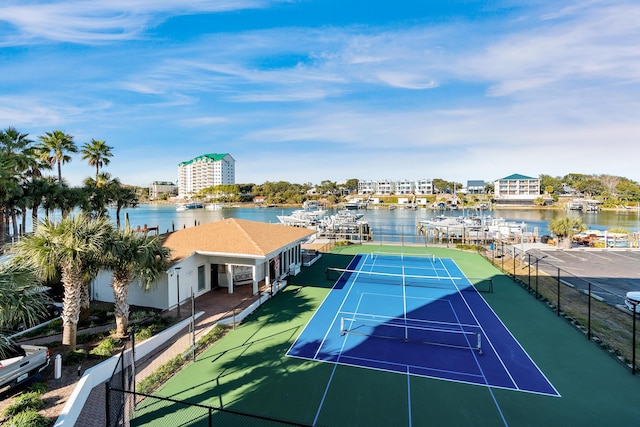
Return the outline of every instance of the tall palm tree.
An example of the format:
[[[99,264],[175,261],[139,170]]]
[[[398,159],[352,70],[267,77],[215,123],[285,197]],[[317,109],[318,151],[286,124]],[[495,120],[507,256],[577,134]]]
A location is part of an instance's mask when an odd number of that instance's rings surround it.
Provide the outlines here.
[[[3,152],[0,150],[0,251],[1,253],[6,240],[6,236],[9,230],[8,217],[6,216],[11,214],[12,208],[11,204],[15,193],[20,190],[19,178],[15,175],[15,161]]]
[[[114,308],[116,320],[116,333],[121,336],[126,336],[128,327],[129,308],[128,297],[128,287],[135,279],[144,287],[145,291],[150,290],[152,286],[166,269],[169,251],[162,246],[157,236],[149,236],[134,232],[129,229],[115,231],[111,237],[109,247],[106,253],[107,260],[105,264],[113,272],[112,285],[114,296]]]
[[[78,149],[71,135],[67,134],[60,130],[56,130],[52,132],[46,132],[45,134],[38,137],[41,141],[37,149],[41,159],[52,165],[57,163],[58,181],[62,183],[61,165],[71,161],[71,157],[68,153],[77,153]]]
[[[82,155],[82,160],[87,160],[90,166],[95,166],[96,170],[96,182],[100,171],[100,168],[109,164],[112,156],[111,150],[114,148],[106,144],[105,141],[101,140],[92,139],[90,143],[85,143],[82,147],[81,151]]]
[[[39,163],[36,156],[33,151],[33,141],[28,138],[28,134],[19,132],[14,127],[10,127],[0,132],[0,151],[7,163],[4,163],[2,172],[5,186],[5,190],[2,196],[2,202],[4,210],[4,214],[10,216],[13,224],[13,229],[14,237],[18,237],[18,225],[17,216],[18,212],[24,213],[24,207],[26,203],[22,186],[27,182],[29,178],[40,172]]]
[[[59,270],[61,274],[62,282],[64,289],[64,305],[62,314],[63,326],[63,335],[62,344],[70,350],[74,350],[76,346],[77,326],[81,309],[83,278],[83,266],[103,256],[105,246],[113,232],[113,228],[107,218],[92,220],[82,214],[74,217],[67,217],[56,223],[46,220],[40,223],[35,233],[26,236],[15,244],[13,249],[15,254],[16,262],[35,269],[38,276],[43,279],[49,279],[57,276]]]
[[[34,232],[37,227],[38,221],[38,211],[40,206],[44,204],[46,197],[54,192],[57,185],[55,178],[49,177],[45,178],[35,178],[30,180],[26,185],[24,189],[27,197],[27,208],[30,208],[32,212],[32,226]]]
[[[115,204],[116,208],[116,228],[120,230],[121,226],[120,216],[122,208],[133,207],[138,207],[138,199],[135,190],[129,187],[123,187],[117,178],[110,182],[107,193],[110,203]]]

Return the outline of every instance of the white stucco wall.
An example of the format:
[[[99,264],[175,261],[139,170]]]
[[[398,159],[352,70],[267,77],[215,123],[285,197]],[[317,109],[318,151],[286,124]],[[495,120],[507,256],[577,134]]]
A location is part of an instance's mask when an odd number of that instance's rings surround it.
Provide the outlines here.
[[[129,288],[129,304],[134,305],[163,309],[168,307],[167,286],[167,278],[163,275],[153,288],[146,293],[140,285],[136,282],[132,283]],[[113,303],[114,301],[113,290],[111,286],[112,273],[103,270],[94,281],[91,290],[91,298],[94,300]]]

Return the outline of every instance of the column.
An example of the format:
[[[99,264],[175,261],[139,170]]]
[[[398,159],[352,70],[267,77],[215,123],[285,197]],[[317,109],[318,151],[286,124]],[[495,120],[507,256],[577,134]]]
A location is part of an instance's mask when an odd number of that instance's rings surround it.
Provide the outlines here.
[[[234,292],[233,273],[233,265],[228,264],[230,265],[227,265],[226,273],[228,285],[228,293],[231,294]]]
[[[257,295],[259,291],[258,286],[258,282],[256,272],[256,265],[252,265],[252,269],[253,289],[253,295]]]

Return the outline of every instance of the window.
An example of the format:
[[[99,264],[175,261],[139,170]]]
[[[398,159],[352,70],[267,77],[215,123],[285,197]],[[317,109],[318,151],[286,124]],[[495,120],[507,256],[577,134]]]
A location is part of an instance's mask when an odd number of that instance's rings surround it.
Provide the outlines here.
[[[205,290],[205,268],[203,264],[202,266],[198,266],[198,291],[202,291]]]

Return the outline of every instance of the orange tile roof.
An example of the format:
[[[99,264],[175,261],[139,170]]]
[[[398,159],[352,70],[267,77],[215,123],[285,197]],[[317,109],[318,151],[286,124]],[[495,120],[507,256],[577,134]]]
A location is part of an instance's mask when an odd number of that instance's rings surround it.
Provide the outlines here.
[[[185,258],[195,252],[206,252],[256,256],[265,256],[291,243],[305,238],[315,233],[313,230],[303,228],[231,218],[173,232],[163,236],[163,246],[170,250],[172,262],[176,262]]]

